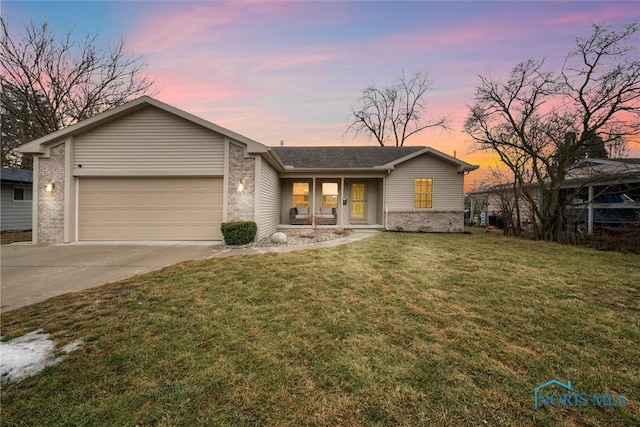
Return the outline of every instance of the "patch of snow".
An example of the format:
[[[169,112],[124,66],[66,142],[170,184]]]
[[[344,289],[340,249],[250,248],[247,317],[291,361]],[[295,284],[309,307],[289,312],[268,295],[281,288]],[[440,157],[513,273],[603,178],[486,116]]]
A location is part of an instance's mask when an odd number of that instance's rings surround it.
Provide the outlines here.
[[[59,363],[65,358],[64,355],[59,357],[54,356],[55,341],[49,339],[49,334],[44,333],[40,330],[36,330],[14,339],[7,342],[0,342],[0,384],[5,384],[21,380],[40,371],[46,367]],[[82,344],[82,340],[76,340],[62,347],[62,351],[67,354],[75,350]]]

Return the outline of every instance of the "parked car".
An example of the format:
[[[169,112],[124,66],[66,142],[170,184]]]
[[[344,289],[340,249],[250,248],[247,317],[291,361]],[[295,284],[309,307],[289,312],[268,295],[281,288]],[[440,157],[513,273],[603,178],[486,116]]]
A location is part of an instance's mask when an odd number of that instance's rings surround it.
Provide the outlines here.
[[[593,210],[593,222],[594,228],[601,229],[609,229],[618,228],[623,225],[627,225],[640,221],[640,202],[636,202],[632,198],[625,194],[606,194],[595,197],[592,204]],[[573,203],[565,208],[565,217],[568,223],[574,223],[577,233],[586,233],[588,230],[588,201],[577,199]]]

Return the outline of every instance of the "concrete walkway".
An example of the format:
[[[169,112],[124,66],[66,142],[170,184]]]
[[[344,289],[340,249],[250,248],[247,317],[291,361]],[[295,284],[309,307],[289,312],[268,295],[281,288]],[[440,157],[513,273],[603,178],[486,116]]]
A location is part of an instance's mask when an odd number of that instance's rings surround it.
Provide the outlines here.
[[[179,242],[119,243],[86,243],[55,245],[33,245],[23,243],[0,246],[0,312],[4,312],[43,301],[49,298],[71,292],[75,292],[107,283],[122,280],[136,275],[153,271],[181,262],[192,260],[263,253],[282,253],[297,250],[304,250],[342,245],[374,235],[378,231],[355,231],[343,238],[313,244],[266,247],[253,247],[233,249],[226,249],[218,243]]]

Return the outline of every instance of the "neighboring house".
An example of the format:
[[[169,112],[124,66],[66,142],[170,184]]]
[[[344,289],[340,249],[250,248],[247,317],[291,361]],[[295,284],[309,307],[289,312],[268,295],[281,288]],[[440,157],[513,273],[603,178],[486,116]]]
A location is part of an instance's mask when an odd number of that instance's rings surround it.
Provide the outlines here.
[[[464,175],[477,167],[427,147],[269,147],[149,97],[143,97],[23,145],[20,151],[34,155],[34,203],[33,240],[37,243],[114,240],[221,240],[220,223],[234,221],[255,221],[258,226],[258,239],[268,236],[279,228],[293,227],[291,219],[293,207],[309,217],[303,224],[319,223],[323,215],[330,217],[332,226],[414,230],[421,228],[434,231],[461,231],[463,224],[463,193]]]
[[[30,230],[32,227],[32,171],[26,170],[6,168],[4,166],[1,171],[1,189],[0,212],[0,225],[2,231],[15,231]]]
[[[602,206],[601,200],[614,198],[622,201],[630,199],[640,202],[640,159],[629,158],[627,159],[587,159],[577,162],[568,172],[562,186],[560,195],[562,203],[567,205],[571,212],[565,212],[568,219],[579,217],[581,221],[578,225],[578,231],[591,233],[596,225],[607,223],[611,226],[611,216],[603,215],[598,210]],[[471,192],[467,194],[467,206],[469,206],[467,220],[482,225],[489,225],[493,217],[498,218],[504,214],[502,207],[514,205],[513,196],[513,189],[511,185],[498,185],[490,188]],[[521,225],[525,226],[531,223],[534,215],[527,201],[522,196],[519,201],[521,216]],[[620,222],[628,221],[628,216],[621,217]],[[478,211],[477,206],[482,207]]]

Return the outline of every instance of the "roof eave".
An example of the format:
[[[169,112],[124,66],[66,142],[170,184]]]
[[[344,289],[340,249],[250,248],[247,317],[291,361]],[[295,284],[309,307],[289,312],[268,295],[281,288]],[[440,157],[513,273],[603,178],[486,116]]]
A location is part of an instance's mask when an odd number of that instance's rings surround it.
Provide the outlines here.
[[[472,171],[477,169],[480,167],[477,165],[472,165],[454,157],[448,155],[438,150],[434,149],[430,147],[424,147],[424,148],[394,161],[388,163],[384,165],[380,166],[381,168],[392,169],[398,164],[405,162],[416,157],[420,156],[424,154],[431,154],[443,160],[458,166],[459,171]]]
[[[285,172],[333,172],[337,173],[352,172],[382,172],[387,170],[390,168],[379,167],[381,166],[369,167],[347,168],[321,168],[303,167],[285,166],[284,169]]]

